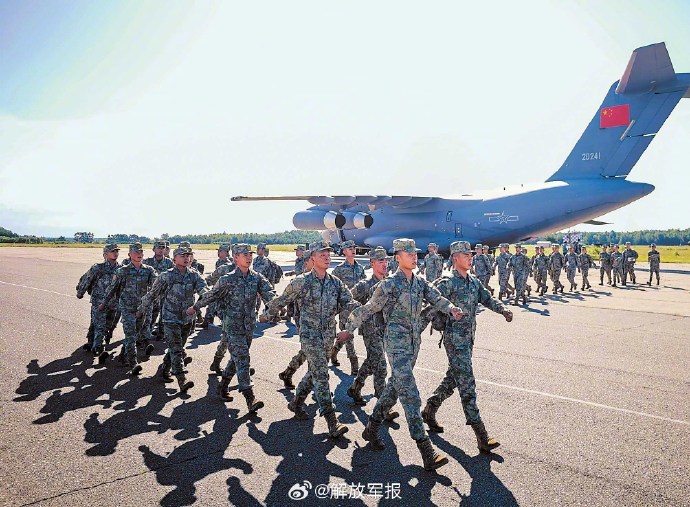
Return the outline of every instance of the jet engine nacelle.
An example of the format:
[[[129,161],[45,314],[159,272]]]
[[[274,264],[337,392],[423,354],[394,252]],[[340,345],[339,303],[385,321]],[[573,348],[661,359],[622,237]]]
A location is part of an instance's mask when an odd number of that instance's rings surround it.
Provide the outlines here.
[[[372,216],[368,213],[356,212],[343,212],[342,215],[345,219],[345,224],[340,228],[347,229],[367,229],[372,226],[374,221]]]
[[[363,229],[370,228],[373,224],[373,218],[369,213],[353,212],[346,212],[338,213],[333,211],[313,210],[307,210],[296,213],[293,217],[293,223],[296,228],[301,230],[346,229]]]

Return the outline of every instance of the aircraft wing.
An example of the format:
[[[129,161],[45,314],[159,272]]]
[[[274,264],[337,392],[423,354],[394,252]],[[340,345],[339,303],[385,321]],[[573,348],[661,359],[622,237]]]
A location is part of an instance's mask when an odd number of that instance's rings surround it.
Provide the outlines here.
[[[399,208],[412,208],[426,204],[438,197],[416,196],[363,195],[341,195],[339,196],[237,196],[231,198],[232,202],[243,201],[259,201],[298,200],[307,201],[313,205],[326,209],[336,211],[340,211],[359,206],[368,206],[372,210],[382,206],[391,206]]]

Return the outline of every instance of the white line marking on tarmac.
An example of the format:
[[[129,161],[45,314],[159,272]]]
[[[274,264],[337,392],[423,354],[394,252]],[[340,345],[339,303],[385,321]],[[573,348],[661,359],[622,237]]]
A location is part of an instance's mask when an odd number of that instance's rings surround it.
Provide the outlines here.
[[[0,284],[4,284],[13,286],[18,287],[25,288],[33,290],[45,292],[59,295],[74,298],[76,298],[76,296],[62,293],[45,289],[37,288],[29,286],[2,281],[0,281]]]
[[[517,386],[478,379],[475,379],[476,382],[494,386],[542,396],[551,398],[610,410],[664,421],[684,425],[690,425],[690,422],[683,420],[668,418],[656,415],[603,404],[554,394],[525,388]],[[288,338],[279,338],[268,336],[264,334],[261,338],[268,338],[272,340],[284,343],[290,343],[294,345],[300,344]],[[440,371],[417,366],[415,366],[415,369],[438,374],[445,375],[445,372]],[[357,357],[363,358],[362,355]]]

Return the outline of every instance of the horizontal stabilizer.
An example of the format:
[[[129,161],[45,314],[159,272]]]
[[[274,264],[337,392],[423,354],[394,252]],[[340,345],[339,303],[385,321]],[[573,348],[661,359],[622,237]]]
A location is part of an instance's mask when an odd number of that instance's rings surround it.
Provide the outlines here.
[[[609,225],[612,223],[595,220],[590,220],[582,223],[585,224],[599,226],[605,225]]]
[[[623,94],[645,93],[672,82],[677,78],[666,47],[664,43],[658,43],[636,49],[633,53],[616,89],[616,93]]]

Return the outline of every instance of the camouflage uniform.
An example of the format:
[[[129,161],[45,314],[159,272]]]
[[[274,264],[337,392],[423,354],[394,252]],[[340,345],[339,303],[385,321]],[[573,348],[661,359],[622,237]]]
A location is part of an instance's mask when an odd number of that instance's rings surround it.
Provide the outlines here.
[[[163,256],[160,261],[153,256],[142,260],[143,264],[153,267],[158,275],[174,266],[171,258]],[[156,301],[152,309],[151,320],[151,329],[153,332],[153,327],[159,319],[160,311],[160,301]],[[154,248],[160,247],[165,248],[165,242],[154,242]]]
[[[298,276],[304,273],[305,269],[305,265],[304,252],[302,256],[296,256],[295,261],[294,267],[293,271],[286,274],[286,275],[291,276]],[[295,316],[296,312],[296,305],[294,302],[287,305],[287,320],[289,321]],[[306,250],[301,244],[295,250],[295,252],[303,252]]]
[[[209,324],[212,324],[215,317],[220,316],[215,303],[208,305],[202,326],[203,328],[207,328]],[[229,256],[224,259],[218,258],[215,263],[215,268],[213,273],[216,273],[221,266],[232,266],[234,269],[234,263],[231,257]],[[230,252],[230,245],[224,244],[219,246],[219,251],[222,250]],[[208,286],[211,287],[216,283],[209,283],[207,276],[206,281]]]
[[[564,287],[560,280],[560,276],[562,268],[563,269],[565,261],[563,254],[558,250],[551,253],[549,256],[547,265],[548,267],[549,274],[554,285],[553,292],[556,293],[559,291],[563,292]]]
[[[540,253],[535,255],[532,264],[533,275],[538,288],[541,292],[541,296],[547,292],[548,263],[548,257],[541,250]]]
[[[272,286],[264,276],[250,269],[245,275],[238,268],[228,274],[221,277],[211,290],[207,292],[194,306],[197,311],[204,306],[214,303],[218,305],[223,321],[223,328],[229,345],[231,358],[226,367],[223,374],[223,382],[227,385],[232,377],[237,373],[240,393],[252,387],[250,372],[250,356],[249,352],[256,323],[256,297],[260,297],[267,303],[276,296]],[[234,253],[246,253],[241,249],[249,250],[248,245],[237,245]]]
[[[570,286],[571,291],[577,289],[577,284],[575,280],[576,272],[580,270],[579,257],[575,252],[565,254],[565,264],[567,276]]]
[[[142,298],[152,287],[157,277],[156,270],[152,267],[142,263],[139,270],[131,263],[116,270],[115,276],[106,293],[104,300],[106,304],[113,299],[117,299],[125,336],[121,355],[132,368],[138,363],[137,356],[137,345],[148,344],[151,337],[151,320],[152,308],[148,308],[139,319],[136,314]],[[134,244],[130,246],[130,252],[137,250],[141,251],[141,244]]]
[[[511,267],[510,262],[512,255],[508,251],[504,252],[501,252],[496,259],[496,266],[498,267],[499,279],[499,298],[503,295],[509,295],[510,292],[509,279]],[[502,244],[501,247],[507,247],[507,244]]]
[[[607,276],[609,286],[612,282],[611,276],[612,266],[612,262],[611,254],[606,251],[605,245],[599,255],[600,267],[600,284],[598,285],[603,285],[604,278],[604,274],[608,275]]]
[[[366,278],[365,269],[356,261],[352,264],[348,264],[347,261],[344,261],[333,269],[332,274],[340,279],[350,289],[358,282]],[[353,340],[349,340],[344,344],[346,348],[347,356],[350,360],[357,360],[357,357]],[[339,316],[339,329],[343,330],[347,318],[347,314],[341,313]],[[343,347],[343,343],[334,343],[334,350],[331,354],[335,355]],[[352,245],[345,241],[343,248],[347,248],[354,245],[354,241]]]
[[[442,276],[443,267],[444,261],[443,257],[436,252],[427,254],[421,263],[419,273],[424,274],[427,281],[432,282]]]
[[[628,249],[626,244],[626,248],[623,252],[623,283],[625,286],[628,275],[632,283],[636,283],[636,277],[634,271],[634,266],[636,261],[638,257],[638,253],[633,249]]]
[[[530,262],[528,257],[521,252],[521,246],[517,244],[518,248],[518,252],[511,257],[509,262],[510,268],[513,273],[515,286],[515,304],[518,304],[518,300],[522,298],[524,303],[526,303],[525,287],[530,270]]]
[[[78,299],[82,299],[85,293],[90,292],[91,314],[91,322],[93,330],[92,342],[87,343],[96,355],[104,351],[104,339],[109,328],[108,323],[114,322],[117,311],[117,302],[113,301],[109,303],[104,311],[98,311],[99,305],[103,302],[107,289],[114,277],[116,270],[121,266],[116,262],[112,263],[106,262],[94,264],[80,279],[76,289]],[[117,244],[109,244],[104,247],[104,253],[119,250]]]
[[[446,375],[427,402],[437,408],[441,405],[443,401],[452,395],[453,391],[457,388],[461,399],[467,425],[474,425],[482,422],[476,402],[476,384],[472,367],[472,355],[476,329],[476,315],[479,303],[497,313],[503,314],[507,311],[501,302],[493,298],[476,277],[468,273],[465,279],[458,272],[454,271],[453,276],[439,280],[434,284],[440,293],[463,311],[463,316],[459,321],[447,319],[446,326],[443,332],[443,343],[447,353],[449,365]]]
[[[392,258],[389,258],[387,271],[391,274],[396,272],[398,269],[398,263],[394,256],[390,257]]]
[[[581,253],[578,259],[580,268],[582,275],[582,289],[592,288],[588,280],[588,272],[590,267],[596,267],[594,260],[590,254],[586,253]]]
[[[299,328],[301,348],[307,359],[308,371],[297,386],[295,399],[302,403],[313,388],[321,415],[333,413],[335,409],[329,384],[328,355],[331,349],[336,332],[335,316],[344,309],[351,309],[358,305],[352,298],[350,291],[339,278],[327,273],[323,279],[319,278],[315,270],[299,276],[289,283],[281,296],[275,298],[268,305],[267,313],[270,318],[276,316],[281,308],[293,301],[299,301],[300,309]],[[312,253],[329,247],[327,242],[317,242],[311,245]]]
[[[421,317],[422,305],[427,302],[440,312],[449,313],[455,306],[442,296],[437,289],[421,277],[413,275],[408,282],[404,272],[399,270],[379,283],[367,303],[353,311],[347,321],[346,330],[351,333],[376,314],[382,312],[386,325],[383,338],[385,351],[392,371],[373,411],[370,419],[379,424],[383,421],[385,416],[394,405],[399,397],[404,409],[411,437],[418,442],[427,438],[420,412],[421,401],[413,371],[420,349],[423,320]],[[414,240],[396,240],[395,243],[404,241],[411,246],[403,248],[414,248]]]
[[[165,338],[169,347],[163,359],[163,368],[179,378],[184,376],[183,367],[184,348],[186,340],[193,330],[194,322],[194,316],[188,316],[185,311],[194,304],[194,294],[204,295],[209,289],[198,271],[191,269],[181,270],[175,267],[158,275],[152,289],[142,298],[139,309],[144,314],[156,299],[162,299],[161,312]],[[174,255],[181,255],[189,249],[179,248],[175,250]]]
[[[491,276],[492,267],[491,262],[487,255],[482,254],[475,254],[472,260],[472,269],[474,273],[479,280],[487,290],[490,290],[493,294],[493,289],[489,287],[489,280]]]
[[[660,282],[660,252],[655,249],[648,251],[649,270],[650,274],[648,284],[651,286],[653,276],[655,273],[658,286]]]
[[[616,286],[617,283],[625,284],[623,280],[623,254],[619,250],[615,250],[611,255],[612,263],[612,268],[614,276],[613,281],[613,286]]]

